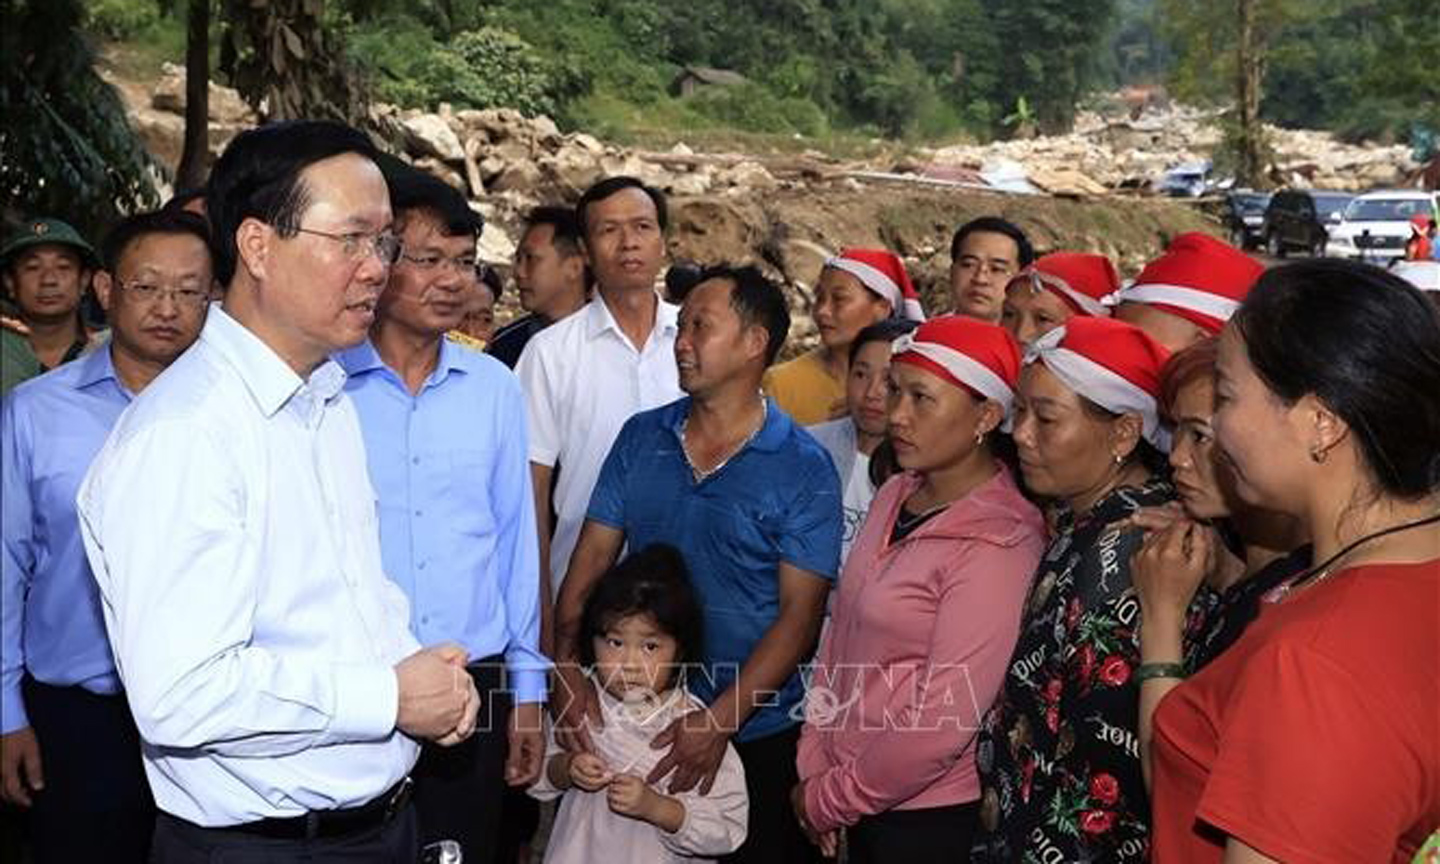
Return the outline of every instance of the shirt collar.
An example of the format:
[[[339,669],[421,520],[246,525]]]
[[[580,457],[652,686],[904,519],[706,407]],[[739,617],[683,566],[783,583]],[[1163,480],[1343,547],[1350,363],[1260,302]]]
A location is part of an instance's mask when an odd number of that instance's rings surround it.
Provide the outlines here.
[[[348,376],[358,377],[381,370],[388,370],[398,379],[398,375],[386,365],[368,336],[364,341],[357,345],[337,353],[334,357]],[[447,337],[441,337],[439,347],[439,352],[436,366],[426,381],[427,386],[440,384],[451,371],[466,372],[464,349],[454,343]]]
[[[307,397],[299,407],[308,420],[313,420],[318,409],[341,393],[346,376],[344,370],[334,360],[327,360],[314,370],[306,382],[256,335],[233,318],[219,305],[210,310],[201,338],[230,360],[257,406],[266,417],[273,416],[295,396],[303,391]]]
[[[598,289],[586,308],[587,324],[587,335],[592,339],[608,330],[612,331],[624,338],[623,333]],[[658,330],[663,334],[673,333],[677,330],[678,307],[667,302],[656,292],[657,307],[655,324],[652,333]]]
[[[773,399],[766,397],[767,409],[764,422],[759,432],[740,452],[746,449],[755,449],[767,452],[778,451],[788,438],[794,424],[790,417],[782,411]],[[671,404],[672,411],[667,419],[667,423],[678,439],[682,437],[683,427],[693,403],[691,397],[687,396]]]
[[[124,389],[115,370],[111,353],[112,346],[108,344],[100,346],[88,355],[84,355],[76,361],[80,364],[79,373],[74,385],[76,389],[82,389],[107,380],[113,380]]]

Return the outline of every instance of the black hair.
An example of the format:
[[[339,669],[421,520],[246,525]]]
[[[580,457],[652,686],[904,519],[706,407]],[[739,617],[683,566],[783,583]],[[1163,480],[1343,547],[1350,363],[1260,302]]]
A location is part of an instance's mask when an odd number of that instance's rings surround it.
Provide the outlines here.
[[[1364,460],[1381,491],[1411,500],[1433,493],[1440,485],[1440,317],[1422,293],[1399,277],[1370,265],[1324,258],[1294,263],[1265,271],[1231,320],[1258,376],[1275,395],[1290,405],[1310,393],[1344,420],[1357,441]]]
[[[206,188],[201,186],[178,191],[162,205],[162,209],[178,209],[182,210],[193,201],[199,200],[203,201],[206,194]]]
[[[618,621],[626,617],[643,614],[652,618],[659,629],[676,640],[678,648],[676,662],[682,664],[701,662],[703,658],[703,616],[700,603],[692,585],[684,558],[676,548],[668,544],[654,543],[627,557],[604,573],[590,590],[582,611],[577,649],[582,665],[593,666],[595,662],[594,641]]]
[[[436,218],[445,236],[479,238],[485,224],[482,216],[470,207],[463,194],[435,176],[388,154],[380,154],[376,160],[386,181],[390,197],[391,207],[397,222],[403,222],[407,216],[415,211],[426,211]]]
[[[668,215],[665,196],[661,191],[647,185],[636,177],[620,175],[606,178],[595,183],[584,192],[578,202],[575,209],[576,220],[583,235],[588,236],[587,210],[591,205],[608,198],[626,189],[639,189],[651,199],[656,211],[658,224],[662,232],[668,228]]]
[[[200,240],[213,262],[215,255],[208,224],[204,217],[189,211],[167,205],[158,210],[135,214],[125,218],[109,230],[101,246],[102,266],[113,275],[117,270],[126,251],[135,241],[144,236],[155,234],[189,234]]]
[[[731,306],[746,326],[759,325],[767,331],[767,343],[765,355],[765,367],[772,364],[786,341],[790,324],[789,308],[782,290],[752,265],[736,266],[721,264],[701,269],[695,284],[715,279],[728,280],[732,285],[730,300]]]
[[[703,269],[701,265],[687,261],[682,261],[672,264],[667,270],[664,278],[665,288],[665,295],[668,302],[679,305],[683,303],[685,298],[693,287],[700,282]]]
[[[499,273],[494,267],[482,262],[477,262],[474,267],[478,281],[488,287],[494,299],[498,304],[503,292],[503,281]]]
[[[239,256],[235,235],[243,220],[254,217],[272,226],[283,238],[296,235],[301,218],[311,202],[309,190],[299,175],[310,165],[345,153],[354,153],[374,161],[379,153],[364,133],[337,121],[299,120],[271,124],[244,131],[234,138],[213,166],[206,191],[206,211],[213,227],[217,279],[224,285],[232,279]]]
[[[958,259],[964,240],[973,233],[994,233],[1006,236],[1013,240],[1017,246],[1018,254],[1018,266],[1023,267],[1030,265],[1035,259],[1035,251],[1031,242],[1019,226],[1003,218],[994,216],[985,216],[971,220],[960,227],[953,236],[950,253],[952,261]]]
[[[531,209],[524,218],[525,231],[544,224],[551,227],[551,244],[562,257],[570,257],[581,253],[582,231],[574,209],[557,206],[538,206]]]
[[[857,334],[849,349],[848,361],[853,365],[860,349],[867,344],[880,341],[892,343],[901,336],[911,332],[918,327],[918,323],[908,319],[891,317],[864,327]]]

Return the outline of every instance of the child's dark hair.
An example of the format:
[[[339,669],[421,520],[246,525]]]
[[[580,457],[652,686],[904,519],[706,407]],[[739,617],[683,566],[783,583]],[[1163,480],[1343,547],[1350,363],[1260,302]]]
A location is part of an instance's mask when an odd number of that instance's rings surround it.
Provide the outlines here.
[[[681,664],[699,662],[703,655],[703,617],[683,556],[675,547],[657,542],[629,556],[602,575],[590,591],[582,612],[578,645],[579,658],[584,666],[595,664],[594,640],[616,622],[631,615],[644,614],[652,618],[661,630],[676,640],[678,647],[676,662]]]

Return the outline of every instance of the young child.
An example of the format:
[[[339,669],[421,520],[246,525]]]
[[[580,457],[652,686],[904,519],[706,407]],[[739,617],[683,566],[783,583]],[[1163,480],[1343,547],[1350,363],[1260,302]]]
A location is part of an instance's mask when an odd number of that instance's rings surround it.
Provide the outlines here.
[[[671,546],[656,543],[625,559],[601,577],[588,597],[582,615],[579,648],[599,695],[604,727],[589,731],[596,752],[571,754],[550,741],[544,775],[529,793],[544,801],[563,793],[544,859],[545,864],[582,864],[586,862],[696,862],[733,852],[744,842],[747,828],[748,800],[742,763],[730,744],[709,794],[703,796],[696,790],[669,796],[643,780],[667,751],[651,748],[651,741],[678,716],[704,707],[678,681],[683,664],[699,661],[702,645],[702,615],[681,554]]]

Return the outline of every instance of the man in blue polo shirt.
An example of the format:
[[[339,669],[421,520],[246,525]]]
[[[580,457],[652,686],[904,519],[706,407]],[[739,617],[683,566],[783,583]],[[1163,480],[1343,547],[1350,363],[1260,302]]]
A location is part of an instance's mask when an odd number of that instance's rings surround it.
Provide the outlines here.
[[[825,450],[760,392],[761,377],[783,344],[790,320],[782,292],[752,267],[706,270],[681,307],[675,350],[680,382],[688,397],[634,416],[626,423],[604,463],[561,593],[557,618],[557,660],[573,662],[580,605],[591,584],[618,558],[623,544],[637,550],[657,541],[672,544],[683,552],[705,609],[705,667],[686,682],[711,709],[676,720],[654,743],[669,750],[648,779],[679,792],[697,785],[707,793],[728,741],[732,739],[746,768],[751,820],[746,844],[729,860],[798,862],[818,857],[785,807],[793,783],[803,684],[797,667],[815,647],[825,600],[838,569],[842,522],[838,479]],[[554,698],[568,700],[558,722],[598,721],[593,691],[570,665],[562,665],[562,681]],[[584,729],[566,735],[572,746],[586,747]]]
[[[379,301],[369,339],[337,357],[349,377],[345,386],[359,414],[371,479],[377,493],[383,569],[411,600],[411,628],[423,642],[454,641],[466,649],[482,703],[475,735],[452,748],[425,745],[415,771],[415,797],[421,843],[453,838],[462,845],[466,862],[490,862],[495,850],[505,783],[526,787],[538,777],[543,751],[541,716],[550,664],[539,652],[539,561],[527,450],[524,399],[517,378],[496,359],[445,338],[465,315],[481,221],[458,192],[419,170],[388,160],[382,163],[403,248]]]
[[[4,513],[0,571],[0,799],[28,810],[35,861],[141,862],[147,858],[154,821],[154,802],[142,769],[140,739],[125,698],[106,634],[98,588],[86,558],[76,506],[77,488],[117,420],[133,398],[195,341],[204,323],[214,278],[210,236],[204,219],[189,213],[163,211],[132,216],[114,227],[103,246],[103,269],[95,275],[95,289],[113,330],[109,344],[15,388],[5,399],[0,417],[0,503]]]

